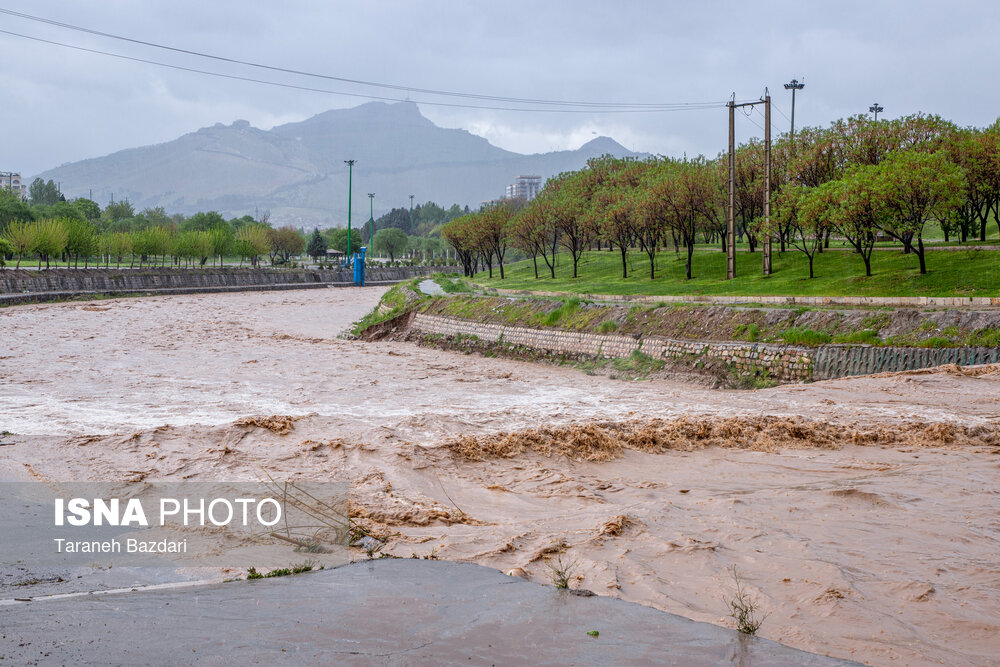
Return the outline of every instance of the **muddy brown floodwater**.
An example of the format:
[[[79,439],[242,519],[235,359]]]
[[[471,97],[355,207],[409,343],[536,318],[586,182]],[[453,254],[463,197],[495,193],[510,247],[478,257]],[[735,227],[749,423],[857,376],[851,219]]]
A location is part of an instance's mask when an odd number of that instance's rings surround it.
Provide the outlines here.
[[[768,614],[760,634],[801,649],[877,664],[1000,665],[1000,369],[952,369],[784,386],[751,392],[723,391],[665,381],[625,382],[565,368],[435,350],[404,343],[341,340],[338,335],[377,303],[383,287],[179,296],[22,306],[0,310],[0,431],[11,431],[0,448],[0,478],[66,480],[228,480],[258,476],[258,462],[279,478],[350,480],[353,515],[374,533],[390,536],[385,552],[475,562],[550,583],[552,561],[575,563],[575,585],[701,620],[730,625],[725,599],[731,595],[733,565]],[[253,416],[293,416],[270,424]]]

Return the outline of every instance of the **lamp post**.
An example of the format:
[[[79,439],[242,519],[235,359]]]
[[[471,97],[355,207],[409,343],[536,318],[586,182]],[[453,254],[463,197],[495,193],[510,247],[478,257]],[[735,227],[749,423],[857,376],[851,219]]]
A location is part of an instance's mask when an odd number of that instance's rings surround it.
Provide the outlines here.
[[[410,203],[410,226],[409,233],[412,234],[413,232],[413,205],[414,195],[409,195]]]
[[[874,115],[874,121],[877,122],[877,118],[879,113],[884,111],[884,108],[876,102],[871,106],[869,108],[869,112],[872,112]]]
[[[368,243],[371,247],[373,243],[374,230],[373,207],[373,201],[376,193],[368,193],[370,200],[369,240]],[[373,251],[369,248],[369,253]]]
[[[352,196],[352,171],[356,160],[352,159],[343,161],[349,166],[349,191],[348,210],[347,243],[347,261],[350,262],[351,254],[351,206]]]
[[[795,126],[794,122],[795,114],[795,91],[800,90],[804,88],[804,83],[799,82],[795,79],[793,79],[788,83],[784,84],[784,89],[792,91],[791,119],[791,138],[794,139],[794,130]]]

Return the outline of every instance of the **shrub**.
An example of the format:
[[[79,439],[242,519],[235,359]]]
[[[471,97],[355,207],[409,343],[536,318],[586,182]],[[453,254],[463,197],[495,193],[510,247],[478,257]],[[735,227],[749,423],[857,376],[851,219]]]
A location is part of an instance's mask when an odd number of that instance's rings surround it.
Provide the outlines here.
[[[736,589],[734,597],[726,601],[730,609],[730,616],[735,620],[738,631],[748,635],[755,635],[766,618],[768,614],[761,616],[759,606],[755,599],[747,592],[743,585],[742,578],[734,565],[731,571]]]
[[[806,328],[791,327],[785,330],[781,333],[781,337],[786,343],[811,346],[817,346],[831,342],[832,338],[829,334]]]
[[[745,340],[749,342],[757,342],[759,339],[759,329],[757,323],[752,323],[748,324],[739,324],[734,331],[734,338],[738,340]]]
[[[602,322],[599,326],[598,330],[602,333],[610,333],[618,330],[619,326],[617,322],[609,319]]]
[[[883,342],[877,331],[872,329],[865,329],[845,334],[841,334],[834,337],[833,342],[845,344],[860,344],[879,345]]]

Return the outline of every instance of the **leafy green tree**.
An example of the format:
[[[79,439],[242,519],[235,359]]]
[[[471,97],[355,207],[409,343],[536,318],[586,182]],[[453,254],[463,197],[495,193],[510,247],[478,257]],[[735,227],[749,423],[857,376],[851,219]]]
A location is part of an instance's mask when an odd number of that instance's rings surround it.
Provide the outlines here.
[[[44,181],[40,178],[35,178],[29,186],[29,199],[33,205],[52,205],[65,200],[60,194],[58,187],[53,180]]]
[[[930,219],[939,219],[961,205],[964,197],[965,183],[961,169],[947,159],[944,151],[930,153],[907,151],[888,155],[879,165],[877,187],[888,209],[893,215],[881,224],[883,231],[902,242],[905,248],[913,250],[917,254],[921,274],[926,274],[925,249],[922,238],[924,226]]]
[[[0,268],[6,268],[6,257],[14,253],[13,248],[10,244],[4,237],[0,236]]]
[[[50,261],[52,257],[60,255],[66,248],[68,240],[68,230],[64,221],[56,219],[45,219],[30,223],[34,227],[31,251],[38,255],[40,269],[43,258],[46,264],[46,269],[50,268]]]
[[[241,266],[243,259],[249,259],[253,268],[258,267],[260,255],[270,252],[271,243],[267,232],[267,228],[262,225],[248,225],[236,230],[233,248],[241,258]]]
[[[463,265],[463,275],[470,277],[475,274],[478,263],[478,250],[474,244],[472,229],[475,223],[472,214],[466,214],[450,221],[443,226],[441,230],[442,238],[453,247],[459,262]],[[378,236],[376,233],[376,241]]]
[[[842,179],[819,186],[828,190],[827,198],[832,208],[831,222],[836,229],[854,248],[863,260],[867,277],[871,276],[871,260],[879,228],[887,224],[885,200],[879,190],[877,180],[878,168],[874,166],[859,166],[847,172]]]
[[[86,269],[90,257],[98,253],[98,233],[96,227],[89,219],[69,218],[65,220],[67,231],[67,240],[66,251],[69,257],[75,260],[74,265],[78,267],[80,257],[84,257]]]
[[[542,256],[554,280],[555,256],[558,240],[557,232],[550,216],[545,213],[549,198],[539,195],[513,216],[508,224],[507,232],[513,246],[531,258],[533,262],[535,278],[539,278],[537,259],[539,255]]]
[[[318,228],[316,228],[311,236],[306,249],[306,253],[315,260],[317,261],[321,258],[325,258],[327,248],[327,244],[326,240],[320,232]]]
[[[29,222],[34,220],[34,216],[28,203],[23,200],[19,194],[5,188],[0,188],[0,234],[4,231],[10,223],[16,221]]]
[[[376,220],[375,225],[376,231],[393,227],[406,231],[410,231],[410,215],[409,208],[394,208]],[[414,224],[416,224],[417,213],[415,209],[414,216]]]
[[[972,129],[956,131],[947,147],[949,158],[963,170],[966,183],[965,197],[960,207],[955,211],[960,240],[964,242],[978,228],[980,241],[985,241],[987,225],[993,205],[1000,199],[1000,132],[991,128],[984,131]]]
[[[510,200],[505,200],[487,204],[477,217],[480,234],[486,253],[495,257],[499,267],[501,280],[505,278],[504,260],[507,250],[509,239],[508,229],[510,221],[519,209],[523,207],[524,202],[518,202]]]
[[[32,251],[34,245],[35,233],[36,228],[33,221],[14,221],[9,224],[4,232],[3,237],[9,247],[11,252],[16,253],[18,257],[15,269],[19,269],[20,263],[24,255]]]
[[[53,204],[43,204],[32,206],[32,209],[35,219],[52,218],[86,220],[85,216],[82,210],[76,206],[73,202],[62,201],[58,201]]]
[[[120,267],[123,256],[134,253],[134,241],[133,234],[126,232],[116,232],[106,231],[100,234],[98,242],[98,247],[100,254],[106,258],[106,266],[110,266],[111,257],[114,257],[116,261],[116,267]]]
[[[406,250],[408,242],[408,238],[405,232],[398,228],[394,227],[379,230],[375,235],[373,243],[373,250],[380,253],[389,255],[391,261],[395,261],[395,257]]]
[[[346,254],[348,247],[348,233],[346,228],[329,228],[325,233],[328,245],[327,247],[341,252]]]
[[[193,261],[200,265],[204,265],[213,252],[211,231],[201,231],[189,230],[180,233],[176,238],[174,249],[174,256],[180,260],[184,260],[189,267]]]
[[[235,238],[235,234],[231,227],[227,224],[215,226],[208,230],[208,235],[211,245],[211,257],[219,257],[219,266],[222,267],[224,255],[231,251]]]
[[[827,184],[816,188],[805,188],[801,186],[792,186],[784,188],[775,198],[771,216],[772,231],[780,226],[791,230],[789,241],[791,245],[807,256],[809,269],[809,279],[814,278],[814,258],[821,248],[826,234],[832,225],[832,219],[836,190]]]
[[[268,228],[267,231],[271,241],[271,249],[269,254],[272,265],[276,263],[279,258],[283,263],[287,263],[292,255],[297,255],[303,252],[306,247],[306,242],[302,235],[294,227],[287,226],[277,229]]]
[[[130,219],[135,216],[135,210],[131,203],[127,200],[110,203],[107,205],[102,213],[102,219],[106,223],[117,223],[123,220]]]
[[[168,215],[163,207],[153,207],[142,210],[138,215],[147,221],[148,225],[155,226],[160,226],[170,228],[175,228],[175,221]]]
[[[215,211],[198,212],[184,220],[180,226],[180,232],[193,231],[206,231],[214,227],[227,224],[222,215]],[[235,229],[238,227],[229,225]]]
[[[100,207],[97,203],[90,199],[81,197],[73,200],[72,203],[83,215],[85,219],[93,221],[99,220],[101,216],[101,211]]]
[[[551,192],[551,205],[549,212],[555,223],[560,243],[570,254],[573,265],[573,277],[577,279],[579,262],[593,234],[593,230],[589,225],[588,218],[584,215],[585,203],[592,195],[587,185],[578,176],[571,173],[563,173],[547,182],[545,190]]]

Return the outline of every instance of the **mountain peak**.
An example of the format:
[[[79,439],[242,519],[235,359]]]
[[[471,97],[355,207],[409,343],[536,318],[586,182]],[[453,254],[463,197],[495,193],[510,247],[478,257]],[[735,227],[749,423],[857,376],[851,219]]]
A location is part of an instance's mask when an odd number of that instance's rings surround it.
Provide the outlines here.
[[[582,145],[579,150],[589,152],[598,152],[601,154],[613,154],[617,155],[626,154],[631,154],[631,152],[612,138],[605,136],[599,136]]]

